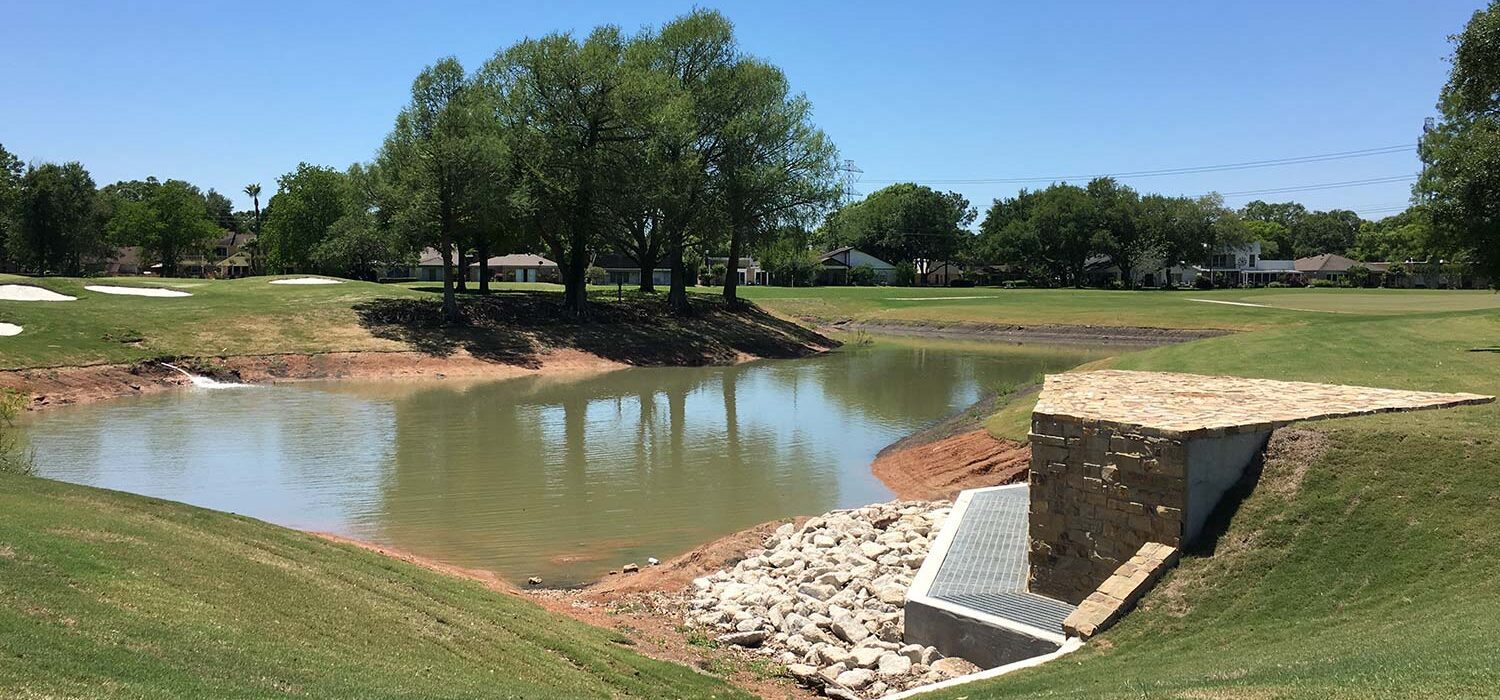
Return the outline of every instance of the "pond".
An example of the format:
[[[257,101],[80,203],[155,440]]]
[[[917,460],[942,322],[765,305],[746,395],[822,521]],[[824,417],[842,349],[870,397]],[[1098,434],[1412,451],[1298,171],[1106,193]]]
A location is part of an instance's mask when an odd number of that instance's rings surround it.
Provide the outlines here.
[[[377,542],[460,566],[492,570],[514,581],[540,575],[550,586],[582,583],[629,562],[668,558],[710,540],[761,522],[890,499],[892,494],[868,470],[879,449],[978,400],[984,393],[1103,356],[1105,350],[955,342],[883,341],[804,360],[760,361],[731,367],[627,369],[600,374],[535,376],[486,382],[323,382],[213,390],[190,390],[56,410],[33,416],[20,426],[42,476],[170,499],[290,526]]]

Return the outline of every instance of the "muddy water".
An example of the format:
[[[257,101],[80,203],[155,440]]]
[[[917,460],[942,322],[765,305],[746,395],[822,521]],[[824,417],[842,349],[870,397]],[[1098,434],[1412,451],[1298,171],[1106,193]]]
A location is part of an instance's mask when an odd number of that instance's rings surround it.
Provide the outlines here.
[[[878,449],[976,400],[985,390],[1027,381],[1040,372],[1064,369],[1107,353],[1101,350],[951,342],[921,343],[892,340],[805,360],[756,362],[729,368],[630,369],[596,375],[536,377],[490,382],[321,383],[173,393],[51,411],[31,418],[21,429],[43,476],[171,499],[297,527],[372,540],[458,565],[495,570],[515,581],[536,575],[555,585],[586,581],[630,561],[670,557],[703,542],[766,520],[883,500],[891,495],[868,469]]]

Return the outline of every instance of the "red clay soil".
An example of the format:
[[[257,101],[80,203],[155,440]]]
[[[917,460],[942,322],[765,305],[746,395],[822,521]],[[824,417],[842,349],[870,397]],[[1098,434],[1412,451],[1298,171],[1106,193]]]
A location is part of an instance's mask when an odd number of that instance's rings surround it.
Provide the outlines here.
[[[186,359],[181,362],[191,371],[225,380],[262,383],[331,379],[381,379],[504,378],[534,374],[603,371],[626,366],[576,349],[558,349],[542,356],[539,367],[532,368],[478,359],[462,349],[445,356],[416,352],[338,352],[311,354],[280,354]],[[32,410],[164,391],[182,387],[189,382],[183,375],[153,361],[128,365],[120,364],[10,370],[0,371],[0,388],[10,388],[28,396],[28,408]]]
[[[909,447],[898,446],[877,456],[871,469],[899,498],[923,500],[951,499],[964,489],[1010,484],[1025,479],[1030,457],[1029,445],[996,438],[982,427],[927,443]]]
[[[643,567],[637,573],[613,574],[583,589],[582,593],[590,598],[605,599],[631,593],[652,592],[674,592],[684,590],[695,578],[731,568],[745,558],[747,550],[762,548],[765,539],[784,523],[791,522],[799,526],[810,518],[806,516],[767,522],[722,537],[654,567]]]

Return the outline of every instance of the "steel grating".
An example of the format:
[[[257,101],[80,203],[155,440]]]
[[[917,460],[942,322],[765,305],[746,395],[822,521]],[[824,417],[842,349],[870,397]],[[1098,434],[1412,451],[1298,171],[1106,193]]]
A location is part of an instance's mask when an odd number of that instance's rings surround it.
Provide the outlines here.
[[[1076,606],[1027,592],[1029,487],[1021,486],[974,493],[928,593],[930,597],[1051,632],[1062,633],[1061,624]]]

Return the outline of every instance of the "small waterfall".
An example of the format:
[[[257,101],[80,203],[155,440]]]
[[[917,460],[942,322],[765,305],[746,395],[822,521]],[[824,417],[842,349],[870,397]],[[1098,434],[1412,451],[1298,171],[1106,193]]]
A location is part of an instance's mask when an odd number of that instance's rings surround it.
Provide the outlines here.
[[[221,382],[208,377],[194,375],[181,368],[169,363],[161,362],[161,365],[176,371],[188,378],[193,385],[198,388],[211,389],[216,389],[248,387],[252,385],[236,382]]]

